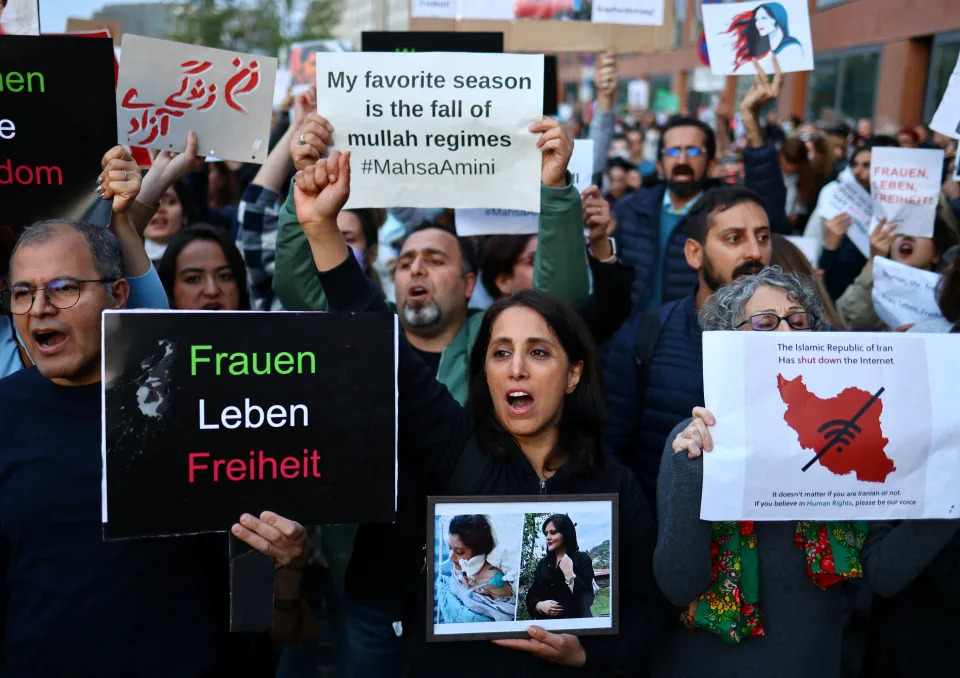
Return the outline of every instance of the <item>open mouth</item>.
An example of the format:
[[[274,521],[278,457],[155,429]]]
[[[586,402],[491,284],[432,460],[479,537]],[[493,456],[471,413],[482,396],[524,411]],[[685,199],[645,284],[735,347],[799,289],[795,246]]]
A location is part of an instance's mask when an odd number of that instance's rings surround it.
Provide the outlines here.
[[[912,242],[907,240],[903,240],[900,244],[897,249],[898,253],[901,257],[906,258],[910,256],[914,251],[914,247]]]
[[[214,311],[218,311],[224,308],[222,304],[218,303],[210,303],[203,306],[203,310]]]
[[[42,353],[50,353],[55,351],[61,347],[65,342],[68,336],[65,333],[51,329],[37,329],[32,331],[33,338]]]
[[[534,409],[535,399],[529,392],[522,390],[513,390],[508,393],[506,398],[509,409],[512,415],[521,416],[526,415]]]
[[[407,295],[408,299],[417,301],[426,299],[429,295],[429,291],[426,287],[419,285],[416,285],[409,287]]]

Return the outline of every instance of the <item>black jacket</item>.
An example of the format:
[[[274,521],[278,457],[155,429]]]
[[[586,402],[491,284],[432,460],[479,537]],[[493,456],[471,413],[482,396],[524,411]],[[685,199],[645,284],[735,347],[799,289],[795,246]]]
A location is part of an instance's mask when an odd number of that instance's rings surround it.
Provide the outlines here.
[[[662,617],[662,599],[652,578],[652,555],[655,542],[654,521],[632,472],[607,457],[589,475],[575,475],[563,466],[549,479],[542,482],[518,446],[512,444],[501,457],[487,453],[480,442],[472,417],[454,400],[445,387],[436,381],[400,333],[398,357],[398,456],[400,465],[413,466],[422,472],[428,495],[510,495],[619,493],[620,562],[630,564],[631,571],[619,580],[620,636],[593,636],[580,639],[587,652],[587,665],[600,675],[608,675],[613,664],[636,666],[647,639],[659,630]],[[414,627],[412,676],[448,676],[451,665],[456,665],[458,676],[476,675],[488,678],[495,666],[510,676],[565,676],[564,668],[516,651],[507,650],[486,642],[451,642],[424,644],[423,627],[427,602],[425,587],[421,602],[410,621]],[[351,256],[335,269],[318,275],[333,311],[388,311],[385,302]],[[590,675],[590,671],[579,670],[572,675]],[[421,541],[414,547],[420,551]]]
[[[571,556],[575,579],[571,590],[562,571],[556,565],[555,555],[549,553],[539,561],[533,581],[526,595],[527,611],[533,619],[568,618],[577,618],[592,617],[591,609],[594,599],[593,581],[594,575],[592,560],[588,554],[578,551]],[[538,602],[552,600],[563,606],[563,613],[555,617],[548,617],[536,609]]]

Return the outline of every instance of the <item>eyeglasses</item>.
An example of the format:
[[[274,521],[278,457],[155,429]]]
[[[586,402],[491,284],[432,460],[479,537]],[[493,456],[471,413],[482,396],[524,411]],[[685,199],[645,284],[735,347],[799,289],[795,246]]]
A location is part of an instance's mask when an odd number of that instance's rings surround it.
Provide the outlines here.
[[[41,288],[37,288],[26,285],[14,285],[0,293],[0,304],[14,314],[21,315],[28,313],[33,306],[36,292],[43,288],[46,301],[56,308],[63,310],[75,306],[80,298],[80,285],[90,283],[113,283],[118,279],[78,280],[70,278],[61,278],[49,282]]]
[[[689,146],[691,147],[670,147],[663,150],[663,155],[674,158],[679,157],[683,152],[689,157],[697,157],[706,152],[705,149],[701,147]]]
[[[788,325],[794,330],[812,330],[816,325],[817,319],[814,314],[807,312],[795,312],[785,316],[780,316],[770,313],[761,313],[752,315],[735,327],[739,328],[748,323],[750,324],[753,330],[760,331],[772,331],[777,329],[782,321],[787,321]]]

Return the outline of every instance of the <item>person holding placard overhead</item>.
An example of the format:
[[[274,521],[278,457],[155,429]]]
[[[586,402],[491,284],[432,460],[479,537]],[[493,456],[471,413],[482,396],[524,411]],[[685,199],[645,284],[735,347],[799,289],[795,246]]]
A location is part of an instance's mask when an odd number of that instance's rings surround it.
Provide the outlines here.
[[[509,675],[552,676],[564,674],[556,664],[587,668],[608,676],[612,667],[631,660],[635,667],[648,639],[657,629],[657,598],[648,567],[653,538],[651,517],[631,472],[603,455],[600,446],[603,395],[595,349],[582,319],[567,304],[536,290],[524,290],[494,303],[485,313],[470,358],[470,392],[465,410],[438,381],[400,335],[398,374],[398,451],[400,468],[423,476],[427,494],[460,495],[514,495],[619,493],[620,560],[631,565],[631,576],[620,578],[620,636],[578,638],[570,634],[552,633],[535,626],[528,629],[531,639],[494,641],[498,648],[488,643],[437,643],[415,646],[410,676],[488,676],[492,667],[506,667]],[[350,183],[349,154],[334,153],[324,162],[296,173],[294,193],[298,219],[308,239],[320,282],[333,310],[387,312],[387,306],[357,265],[336,225],[336,215],[348,199]],[[412,620],[421,626],[425,603],[422,591]]]
[[[844,582],[865,577],[879,596],[892,596],[907,587],[959,530],[960,521],[914,520],[893,524],[856,521],[824,522],[708,522],[700,519],[704,455],[714,449],[710,431],[716,420],[707,409],[695,407],[692,419],[678,425],[663,453],[658,489],[659,531],[653,569],[660,589],[679,611],[657,656],[656,676],[697,675],[752,676],[769,672],[782,678],[840,674]],[[807,331],[830,330],[822,320],[822,307],[813,287],[773,266],[718,290],[701,312],[704,330]]]

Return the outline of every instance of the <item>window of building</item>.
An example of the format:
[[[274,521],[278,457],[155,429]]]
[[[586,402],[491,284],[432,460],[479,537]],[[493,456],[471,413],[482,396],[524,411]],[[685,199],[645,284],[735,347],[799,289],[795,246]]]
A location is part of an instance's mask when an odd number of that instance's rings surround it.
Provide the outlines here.
[[[960,56],[960,32],[954,32],[935,36],[931,56],[929,74],[927,82],[927,93],[925,105],[925,120],[931,120],[946,90],[948,82]]]
[[[807,117],[814,121],[821,120],[827,123],[847,122],[853,123],[860,118],[872,119],[875,105],[880,65],[880,47],[868,47],[849,51],[815,55],[815,70],[809,74],[807,104]]]

